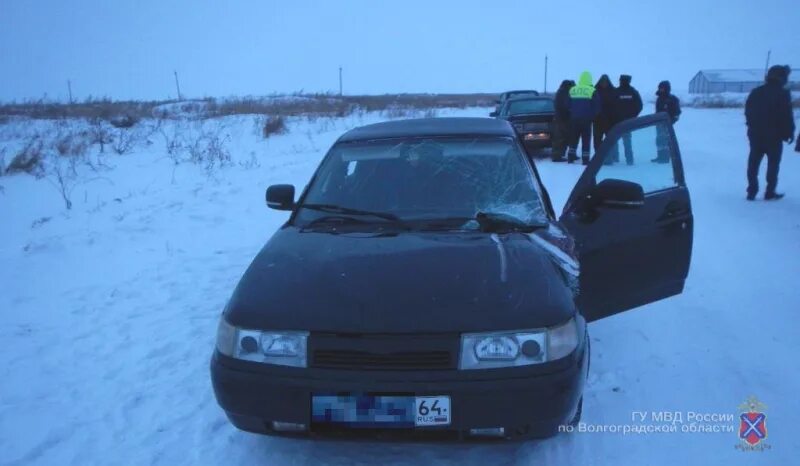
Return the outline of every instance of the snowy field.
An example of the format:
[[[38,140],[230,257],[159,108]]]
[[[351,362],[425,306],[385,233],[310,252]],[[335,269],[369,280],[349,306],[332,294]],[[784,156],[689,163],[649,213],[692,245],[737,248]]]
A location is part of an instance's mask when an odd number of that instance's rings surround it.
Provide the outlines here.
[[[208,369],[218,317],[235,283],[258,250],[289,214],[266,209],[263,191],[269,184],[287,182],[303,187],[328,147],[344,130],[381,119],[377,113],[332,120],[291,120],[288,133],[265,140],[258,135],[251,117],[226,117],[223,129],[234,164],[209,172],[193,164],[174,165],[159,135],[127,155],[108,154],[98,172],[79,166],[84,182],[72,191],[73,208],[68,211],[51,181],[20,175],[0,178],[0,342],[0,464],[94,465],[195,464],[413,464],[492,465],[515,464],[797,464],[800,376],[796,357],[800,356],[800,155],[785,149],[779,189],[788,195],[777,203],[745,202],[746,142],[742,110],[686,110],[677,128],[697,223],[692,266],[685,294],[590,325],[593,355],[582,420],[591,425],[631,425],[633,412],[670,411],[733,415],[750,394],[766,404],[769,451],[740,452],[735,432],[563,433],[549,440],[525,442],[410,443],[269,438],[236,431],[214,401]],[[538,167],[559,211],[582,167],[541,162]],[[0,146],[19,147],[15,137],[29,129],[15,124],[0,126]],[[442,111],[439,115],[484,116],[489,109]]]

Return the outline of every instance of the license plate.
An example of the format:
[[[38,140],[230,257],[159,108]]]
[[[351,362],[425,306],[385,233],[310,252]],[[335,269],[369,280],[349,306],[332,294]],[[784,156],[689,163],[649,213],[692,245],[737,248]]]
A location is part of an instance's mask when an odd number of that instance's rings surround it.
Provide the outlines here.
[[[424,396],[366,395],[312,395],[312,423],[325,424],[335,424],[355,428],[405,428],[439,426],[449,425],[451,420],[450,396]]]
[[[415,397],[415,426],[428,426],[449,425],[451,412],[450,401],[449,396],[425,396],[425,397]]]

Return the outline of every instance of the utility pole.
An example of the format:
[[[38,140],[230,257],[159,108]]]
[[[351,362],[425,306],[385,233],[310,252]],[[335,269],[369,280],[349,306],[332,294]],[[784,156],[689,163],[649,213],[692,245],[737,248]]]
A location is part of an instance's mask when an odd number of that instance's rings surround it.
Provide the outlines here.
[[[68,87],[69,103],[72,104],[73,102],[73,98],[71,86],[71,82],[68,78],[67,85],[68,83]]]
[[[767,54],[767,56],[765,68],[765,77],[768,72],[769,65],[771,53],[771,50],[769,50]]]
[[[177,71],[174,71],[175,80],[177,92],[178,100],[181,101],[182,99],[179,83]]]
[[[548,67],[548,57],[549,56],[545,55],[544,75],[544,92],[546,95],[547,91],[547,87]]]
[[[343,94],[342,75],[342,68],[340,65],[339,70],[339,96],[341,97]]]

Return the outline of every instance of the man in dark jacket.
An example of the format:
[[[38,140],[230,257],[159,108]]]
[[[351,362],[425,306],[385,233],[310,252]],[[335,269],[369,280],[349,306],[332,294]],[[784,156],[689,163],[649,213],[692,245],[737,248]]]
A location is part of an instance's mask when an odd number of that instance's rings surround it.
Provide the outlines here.
[[[779,200],[785,195],[776,191],[783,140],[790,144],[794,139],[794,121],[790,91],[784,88],[788,80],[790,67],[777,65],[768,70],[765,84],[752,90],[746,101],[745,112],[750,148],[747,175],[748,179],[747,200],[754,200],[759,189],[758,182],[758,173],[763,156],[767,155],[767,185],[764,200]]]
[[[607,74],[603,74],[599,79],[595,86],[596,91],[599,95],[601,106],[600,111],[594,120],[593,130],[595,154],[597,152],[600,145],[614,124],[613,102],[615,97],[615,88]]]
[[[568,155],[568,163],[574,162],[577,158],[577,148],[579,141],[581,144],[581,157],[583,165],[588,165],[591,151],[591,144],[592,122],[600,110],[600,101],[592,82],[592,76],[588,71],[584,71],[580,76],[578,84],[570,89],[569,94],[570,123],[572,128],[572,138]]]
[[[665,80],[659,83],[658,89],[656,93],[657,97],[655,108],[656,113],[663,112],[668,113],[673,124],[677,122],[681,114],[680,103],[679,99],[675,96],[671,94],[671,86],[670,82]],[[668,146],[669,142],[668,138],[661,137],[663,133],[659,132],[659,136],[657,140],[658,153],[656,158],[650,161],[657,163],[670,163],[669,153],[670,154]]]
[[[655,112],[665,112],[669,114],[673,124],[677,122],[681,113],[680,102],[678,98],[671,94],[671,85],[669,81],[666,80],[659,83],[658,89],[656,93],[657,97],[655,108]]]
[[[631,84],[632,76],[623,74],[619,79],[619,85],[614,95],[614,124],[628,119],[635,118],[641,113],[643,106],[642,100],[639,93]],[[633,156],[630,132],[622,136],[626,161],[628,165],[633,165]],[[619,154],[617,150],[612,156],[615,162],[619,162]]]
[[[561,162],[565,161],[565,153],[571,139],[570,117],[569,104],[569,91],[576,84],[571,80],[563,80],[554,97],[555,114],[553,124],[551,160],[555,162]]]

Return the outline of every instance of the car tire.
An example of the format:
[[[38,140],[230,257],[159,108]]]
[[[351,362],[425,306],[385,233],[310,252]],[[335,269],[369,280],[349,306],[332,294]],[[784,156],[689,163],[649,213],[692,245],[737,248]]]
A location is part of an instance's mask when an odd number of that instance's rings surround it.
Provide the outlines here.
[[[588,379],[588,375],[591,368],[591,340],[587,331],[586,335],[587,351],[587,381]]]
[[[578,404],[576,412],[572,419],[569,423],[570,426],[575,427],[578,425],[581,419],[582,413],[583,397],[581,397]]]
[[[582,413],[583,397],[582,395],[577,406],[576,412],[572,419],[569,423],[570,426],[575,427],[577,426],[581,419]],[[589,371],[591,367],[591,340],[589,336],[587,331],[586,337],[587,351],[587,366],[586,377],[588,381]]]

